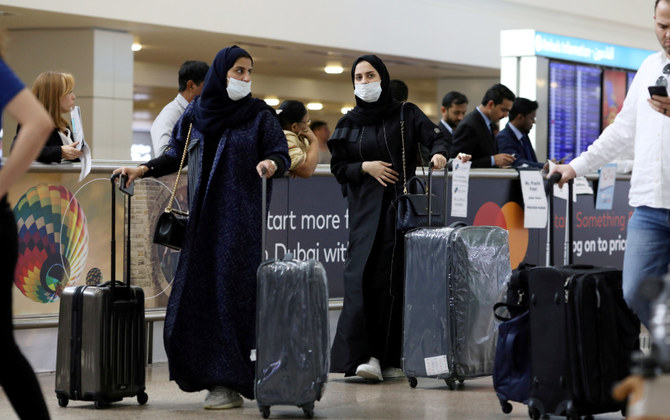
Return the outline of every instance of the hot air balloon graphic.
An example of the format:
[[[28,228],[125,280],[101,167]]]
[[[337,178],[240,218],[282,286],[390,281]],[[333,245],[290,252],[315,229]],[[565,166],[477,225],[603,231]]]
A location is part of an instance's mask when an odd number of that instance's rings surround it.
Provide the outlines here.
[[[58,300],[64,288],[69,284],[75,282],[82,273],[88,252],[88,232],[85,214],[73,194],[66,188],[60,185],[40,184],[29,189],[19,200],[14,209],[14,215],[17,223],[19,242],[19,254],[15,272],[14,283],[26,297],[36,302],[47,303]]]

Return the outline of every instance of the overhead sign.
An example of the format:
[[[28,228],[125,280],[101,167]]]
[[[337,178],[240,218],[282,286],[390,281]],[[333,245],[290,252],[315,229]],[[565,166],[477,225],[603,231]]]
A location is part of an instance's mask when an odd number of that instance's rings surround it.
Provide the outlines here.
[[[501,32],[501,56],[522,56],[533,55],[603,66],[637,70],[641,64],[653,51],[564,36],[529,30],[506,30]]]

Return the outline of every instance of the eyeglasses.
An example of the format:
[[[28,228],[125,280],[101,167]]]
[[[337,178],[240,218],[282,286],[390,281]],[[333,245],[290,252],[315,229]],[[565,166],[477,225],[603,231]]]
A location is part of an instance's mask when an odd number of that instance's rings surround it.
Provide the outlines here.
[[[668,82],[666,78],[667,75],[670,75],[670,64],[666,64],[663,69],[662,72],[663,74],[657,78],[656,83],[657,86],[662,86],[666,87],[668,86]]]

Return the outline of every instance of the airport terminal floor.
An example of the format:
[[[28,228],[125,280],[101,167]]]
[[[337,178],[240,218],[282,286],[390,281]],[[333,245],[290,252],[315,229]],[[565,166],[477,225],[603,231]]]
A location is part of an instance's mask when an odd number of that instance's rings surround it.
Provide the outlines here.
[[[342,374],[331,374],[322,400],[315,405],[314,419],[471,419],[475,420],[498,419],[528,419],[526,406],[514,402],[512,414],[507,415],[502,413],[492,385],[491,376],[468,380],[451,392],[443,381],[432,379],[419,379],[417,388],[411,389],[405,379],[396,379],[377,384],[366,383],[361,378],[345,379]],[[167,363],[158,363],[147,367],[147,391],[150,401],[144,406],[139,406],[134,398],[128,398],[101,410],[96,410],[92,402],[73,401],[65,408],[59,407],[54,391],[54,373],[38,374],[52,419],[158,419],[162,420],[179,419],[221,418],[232,419],[258,419],[262,418],[255,402],[246,400],[241,408],[226,410],[203,410],[202,405],[206,392],[194,393],[181,392],[175,383],[168,380]],[[270,419],[304,419],[302,410],[288,406],[276,406],[271,408]],[[0,419],[8,420],[17,418],[4,394],[0,392]],[[608,420],[621,419],[620,413],[596,415],[596,419]]]

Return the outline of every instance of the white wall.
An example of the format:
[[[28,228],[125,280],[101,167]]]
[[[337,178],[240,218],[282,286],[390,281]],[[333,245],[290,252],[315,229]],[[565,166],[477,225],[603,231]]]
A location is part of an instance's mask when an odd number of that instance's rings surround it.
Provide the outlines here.
[[[185,28],[279,40],[332,48],[350,48],[384,54],[495,68],[499,68],[499,30],[529,28],[552,33],[647,49],[658,49],[652,30],[653,0],[648,0],[564,0],[560,2],[548,0],[375,0],[364,2],[353,0],[288,0],[277,2],[261,0],[194,0],[185,8],[183,1],[175,0],[148,1],[116,0],[112,2],[75,0],[56,2],[49,0],[4,0],[0,4],[59,12]]]

